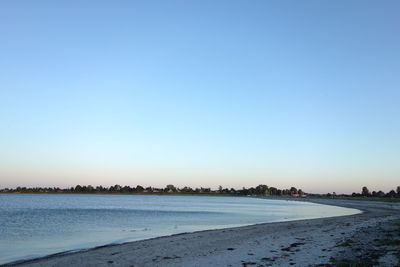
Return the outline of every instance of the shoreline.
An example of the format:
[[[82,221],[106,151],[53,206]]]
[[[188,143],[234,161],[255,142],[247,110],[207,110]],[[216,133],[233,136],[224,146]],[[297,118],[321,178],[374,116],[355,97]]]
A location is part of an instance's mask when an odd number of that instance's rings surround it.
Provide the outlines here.
[[[108,266],[112,265],[127,266],[203,266],[211,265],[226,266],[239,266],[256,265],[260,266],[287,265],[329,264],[329,260],[337,253],[336,245],[355,233],[365,228],[371,229],[378,224],[393,220],[400,219],[400,205],[396,203],[323,199],[281,199],[279,200],[300,201],[357,209],[361,211],[361,213],[331,217],[278,222],[263,223],[237,227],[184,233],[116,244],[109,244],[81,250],[72,250],[32,259],[22,260],[7,263],[1,266],[68,266],[72,265],[81,266]]]

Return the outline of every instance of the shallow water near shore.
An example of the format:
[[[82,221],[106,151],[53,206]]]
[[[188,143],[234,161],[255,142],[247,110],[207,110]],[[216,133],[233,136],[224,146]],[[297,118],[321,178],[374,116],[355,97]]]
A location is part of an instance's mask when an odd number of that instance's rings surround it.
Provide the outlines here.
[[[126,195],[31,194],[0,194],[0,264],[18,260],[43,256],[64,251],[88,248],[113,243],[118,243],[180,233],[240,226],[261,223],[346,215],[357,214],[359,210],[296,201],[274,200],[240,197],[182,196]]]

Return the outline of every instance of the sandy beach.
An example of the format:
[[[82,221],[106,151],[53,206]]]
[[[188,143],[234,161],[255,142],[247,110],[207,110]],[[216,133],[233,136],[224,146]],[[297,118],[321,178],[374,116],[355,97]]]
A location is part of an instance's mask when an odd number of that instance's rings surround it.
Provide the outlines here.
[[[366,266],[375,264],[389,266],[395,266],[399,264],[399,247],[397,243],[400,225],[393,224],[400,221],[400,203],[319,199],[307,200],[317,203],[360,209],[362,213],[354,215],[326,218],[262,224],[233,228],[195,232],[126,243],[117,245],[110,245],[72,253],[54,255],[12,264],[16,266],[291,266],[329,266],[337,264],[343,261],[361,263]]]

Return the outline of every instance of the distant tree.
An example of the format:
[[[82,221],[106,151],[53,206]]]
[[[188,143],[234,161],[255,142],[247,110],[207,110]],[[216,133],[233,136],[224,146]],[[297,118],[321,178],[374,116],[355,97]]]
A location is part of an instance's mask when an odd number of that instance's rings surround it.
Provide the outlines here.
[[[139,185],[137,185],[135,191],[138,192],[143,192],[144,191],[144,187],[143,187]]]
[[[205,188],[201,187],[201,192],[206,193],[210,193],[211,191],[211,189],[209,188]]]
[[[256,189],[254,187],[250,187],[248,190],[248,194],[252,195],[255,194],[256,194]]]
[[[175,186],[171,184],[170,184],[166,186],[165,191],[166,192],[176,192],[177,190]]]
[[[380,190],[380,191],[377,192],[377,196],[380,197],[384,197],[385,195],[385,193],[384,192]]]
[[[368,189],[365,185],[363,188],[362,186],[362,193],[361,191],[362,196],[369,196],[370,194],[369,190]]]
[[[396,192],[398,196],[399,194],[400,196],[400,186],[397,186]]]
[[[120,192],[122,190],[122,186],[121,186],[117,184],[115,186],[114,184],[114,189],[115,191]]]
[[[121,191],[125,193],[129,193],[131,191],[131,187],[129,186],[126,186],[122,187]]]
[[[391,190],[388,194],[387,192],[387,196],[390,197],[395,197],[396,196],[396,192],[393,190]]]
[[[107,190],[107,189],[100,185],[101,186],[96,186],[96,190],[95,188],[96,192],[103,192]]]
[[[151,187],[146,187],[145,190],[150,193],[153,192],[153,188]]]
[[[283,189],[282,192],[283,195],[290,195],[291,193],[292,192],[288,189]]]
[[[255,193],[258,194],[262,194],[262,195],[267,193],[268,191],[268,186],[266,185],[258,185],[255,189]]]
[[[180,190],[182,191],[180,192],[184,192],[189,193],[193,192],[192,188],[186,186]]]
[[[297,194],[298,192],[298,191],[295,187],[291,187],[290,190],[290,194]]]
[[[78,185],[77,184],[74,191],[77,192],[82,192],[82,186]]]
[[[274,187],[270,187],[269,190],[269,194],[272,195],[278,195],[278,189]]]

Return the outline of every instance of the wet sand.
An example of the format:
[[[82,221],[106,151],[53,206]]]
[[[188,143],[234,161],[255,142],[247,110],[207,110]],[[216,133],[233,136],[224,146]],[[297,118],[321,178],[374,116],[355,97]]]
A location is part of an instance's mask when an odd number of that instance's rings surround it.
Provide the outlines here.
[[[316,200],[302,199],[316,203],[360,209],[362,213],[354,215],[315,219],[260,224],[242,227],[203,231],[162,237],[116,245],[110,245],[67,254],[59,254],[12,264],[19,266],[292,266],[314,266],[331,264],[336,260],[340,260],[341,255],[356,256],[358,252],[362,252],[362,248],[357,247],[357,251],[353,251],[352,246],[344,246],[350,239],[353,244],[371,242],[364,238],[375,236],[374,241],[380,233],[382,227],[400,219],[400,203],[340,200],[320,199]],[[396,266],[398,259],[395,254],[396,249],[381,249],[380,255],[374,256],[376,261],[387,266]],[[370,250],[370,245],[365,247]]]

